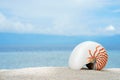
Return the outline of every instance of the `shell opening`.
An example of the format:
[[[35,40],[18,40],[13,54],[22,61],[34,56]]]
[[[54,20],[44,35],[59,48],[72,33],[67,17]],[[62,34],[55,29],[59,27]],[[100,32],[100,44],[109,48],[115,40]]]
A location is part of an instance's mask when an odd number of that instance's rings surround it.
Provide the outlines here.
[[[94,63],[89,63],[85,65],[89,68],[87,69],[93,70],[94,68]]]
[[[94,58],[90,59],[91,60],[87,63],[89,64],[86,64],[87,68],[91,70],[95,69],[96,60],[97,59]]]

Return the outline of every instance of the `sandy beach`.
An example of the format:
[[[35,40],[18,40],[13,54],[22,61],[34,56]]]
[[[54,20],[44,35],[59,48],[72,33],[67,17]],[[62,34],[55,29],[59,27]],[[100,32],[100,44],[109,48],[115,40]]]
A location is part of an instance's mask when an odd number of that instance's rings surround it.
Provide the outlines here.
[[[120,68],[113,68],[105,69],[101,71],[90,70],[86,70],[84,69],[79,71],[68,69],[70,68],[64,67],[39,67],[35,68],[26,68],[20,69],[4,70],[0,70],[0,80],[120,80]]]

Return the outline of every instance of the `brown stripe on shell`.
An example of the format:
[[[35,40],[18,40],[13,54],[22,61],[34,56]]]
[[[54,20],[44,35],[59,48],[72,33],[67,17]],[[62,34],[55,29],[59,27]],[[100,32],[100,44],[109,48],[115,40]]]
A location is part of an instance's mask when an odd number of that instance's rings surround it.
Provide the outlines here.
[[[93,61],[95,63],[93,63],[95,67],[96,70],[101,70],[103,67],[104,69],[104,67],[106,64],[108,60],[108,56],[105,49],[103,47],[99,46],[97,46],[92,56],[91,50],[89,50],[89,53],[90,57],[88,58],[92,58],[90,59],[95,60],[95,62]],[[96,59],[93,59],[94,58]],[[90,63],[91,63],[91,62],[90,61]]]

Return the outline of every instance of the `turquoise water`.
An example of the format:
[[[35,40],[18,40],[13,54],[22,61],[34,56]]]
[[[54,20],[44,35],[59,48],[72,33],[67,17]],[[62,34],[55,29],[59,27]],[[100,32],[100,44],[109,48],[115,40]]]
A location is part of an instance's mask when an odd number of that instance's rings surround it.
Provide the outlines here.
[[[54,51],[23,51],[7,52],[0,52],[0,69],[14,69],[18,68],[33,67],[48,67],[48,66],[52,67],[55,66],[53,67],[61,66],[59,67],[68,66],[68,60],[70,55],[72,51],[68,50],[63,51],[65,50],[59,51],[58,49],[57,51],[53,50]],[[108,51],[109,58],[108,62],[106,66],[108,68],[120,68],[120,51],[115,50],[113,51]]]

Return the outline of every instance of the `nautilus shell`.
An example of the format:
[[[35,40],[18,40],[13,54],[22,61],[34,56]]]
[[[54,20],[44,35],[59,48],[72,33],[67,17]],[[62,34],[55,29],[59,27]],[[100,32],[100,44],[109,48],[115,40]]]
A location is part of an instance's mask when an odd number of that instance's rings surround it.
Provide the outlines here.
[[[76,46],[73,51],[71,55],[70,54],[69,63],[69,67],[72,69],[79,70],[84,66],[86,65],[88,68],[88,69],[101,70],[104,68],[108,60],[108,56],[106,51],[104,47],[100,44],[96,42],[91,41],[87,41],[85,42],[84,42]]]

